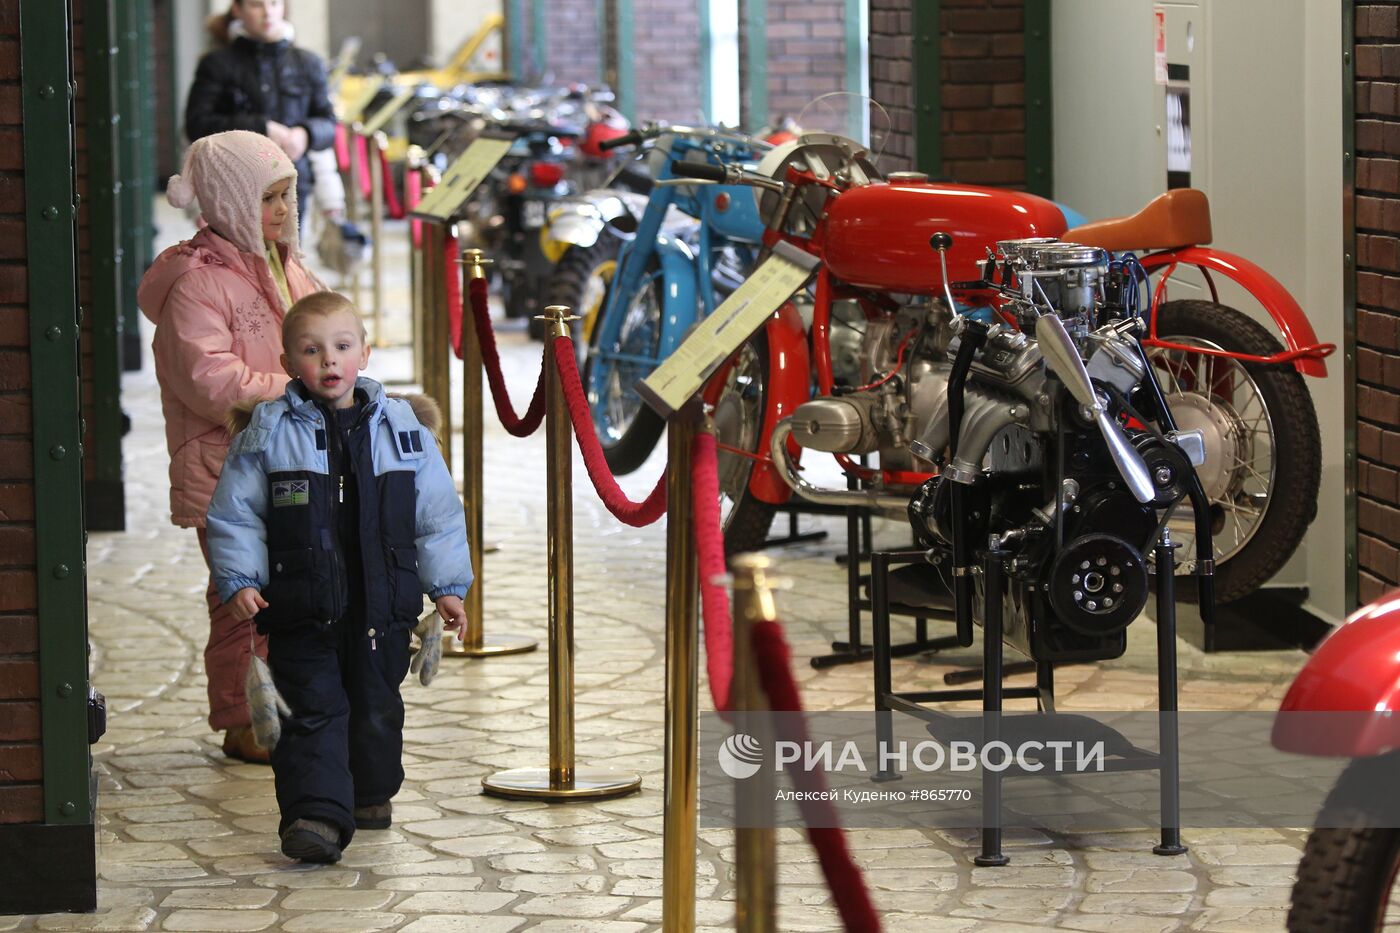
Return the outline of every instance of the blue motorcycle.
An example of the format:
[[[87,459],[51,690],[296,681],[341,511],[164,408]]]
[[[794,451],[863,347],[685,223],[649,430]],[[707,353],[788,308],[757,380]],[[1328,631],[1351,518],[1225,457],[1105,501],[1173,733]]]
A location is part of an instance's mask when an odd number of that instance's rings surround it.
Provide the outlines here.
[[[674,175],[671,162],[698,162],[716,165],[754,164],[771,146],[757,139],[724,130],[678,126],[647,126],[602,144],[607,149],[652,142],[646,155],[655,183],[640,220],[626,213],[609,221],[612,231],[624,241],[598,319],[588,328],[589,350],[582,377],[594,420],[610,469],[619,475],[633,471],[647,459],[664,429],[663,420],[642,402],[634,387],[674,351],[695,321],[708,315],[745,277],[760,252],[764,228],[751,187],[700,183]],[[679,236],[671,220],[677,211],[699,222]]]

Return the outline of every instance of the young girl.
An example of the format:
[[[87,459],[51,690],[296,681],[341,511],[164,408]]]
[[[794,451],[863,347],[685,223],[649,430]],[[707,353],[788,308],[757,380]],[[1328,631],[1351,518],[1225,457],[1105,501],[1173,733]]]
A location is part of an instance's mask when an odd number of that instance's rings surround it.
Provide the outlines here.
[[[141,280],[137,304],[156,325],[153,348],[170,456],[171,512],[174,525],[198,528],[200,546],[208,563],[205,515],[228,448],[224,417],[234,404],[281,396],[289,379],[280,364],[282,319],[295,300],[325,288],[299,261],[295,170],[284,152],[267,137],[252,132],[230,131],[198,139],[188,150],[182,174],[170,178],[166,198],[179,209],[198,198],[206,225],[195,237],[164,250]],[[212,728],[225,731],[223,753],[246,761],[267,762],[268,753],[255,743],[242,686],[252,650],[265,657],[265,639],[252,648],[252,628],[221,603],[212,582],[206,594],[211,628],[205,655]]]

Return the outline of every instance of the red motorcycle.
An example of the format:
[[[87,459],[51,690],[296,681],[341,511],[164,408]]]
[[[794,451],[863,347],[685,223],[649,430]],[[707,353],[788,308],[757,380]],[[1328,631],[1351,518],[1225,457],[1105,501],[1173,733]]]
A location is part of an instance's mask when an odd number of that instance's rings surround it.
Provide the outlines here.
[[[1302,375],[1324,376],[1333,345],[1320,344],[1299,304],[1267,272],[1242,257],[1211,248],[1210,210],[1202,192],[1170,191],[1133,216],[1067,229],[1062,210],[1052,202],[1023,192],[930,182],[919,173],[896,173],[881,181],[860,145],[839,136],[813,133],[773,150],[755,172],[678,165],[678,175],[757,187],[769,245],[786,240],[823,260],[814,285],[811,326],[788,305],[717,374],[707,391],[721,441],[721,489],[727,505],[726,542],[731,551],[761,547],[775,509],[797,491],[804,499],[835,506],[863,505],[902,515],[912,491],[933,474],[948,438],[948,350],[955,316],[1003,320],[1002,297],[987,285],[993,247],[1034,250],[1064,241],[1118,252],[1109,275],[1134,277],[1150,290],[1145,343],[1180,429],[1202,431],[1207,460],[1197,469],[1211,504],[1218,596],[1228,602],[1252,591],[1283,567],[1315,515],[1321,456],[1316,415]],[[1232,279],[1254,296],[1275,322],[1283,341],[1239,311],[1214,301],[1167,301],[1167,282],[1182,264],[1200,268],[1216,300],[1213,275]],[[818,489],[798,472],[802,447],[831,452],[862,489]],[[1185,511],[1172,519],[1173,535],[1190,555],[1195,523]],[[852,456],[879,453],[879,470],[861,467]],[[939,254],[930,248],[930,236],[942,233],[951,239]],[[1085,287],[1102,291],[1103,282],[1085,265]],[[1073,255],[1046,259],[1071,267]],[[1179,572],[1195,573],[1195,560],[1187,560]],[[1140,260],[1123,250],[1145,251]]]
[[[1394,903],[1400,906],[1400,814],[1395,814],[1395,790],[1400,768],[1400,674],[1400,590],[1356,612],[1318,647],[1287,692],[1272,735],[1275,747],[1298,754],[1352,759],[1332,790],[1307,841],[1294,887],[1287,929],[1299,933],[1324,930],[1339,933],[1372,933],[1396,922]],[[1302,713],[1336,714],[1323,717],[1289,716]]]

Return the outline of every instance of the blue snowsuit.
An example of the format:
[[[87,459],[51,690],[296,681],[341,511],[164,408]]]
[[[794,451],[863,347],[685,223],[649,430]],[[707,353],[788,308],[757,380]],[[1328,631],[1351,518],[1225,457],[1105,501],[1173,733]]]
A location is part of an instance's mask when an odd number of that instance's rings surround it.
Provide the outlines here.
[[[283,398],[258,404],[247,427],[234,439],[208,512],[207,527],[214,581],[225,603],[246,586],[257,587],[269,605],[254,620],[269,637],[269,663],[275,684],[293,712],[271,757],[283,831],[296,819],[317,819],[340,827],[342,849],[354,833],[353,808],[384,803],[401,789],[404,706],[398,688],[407,671],[409,633],[423,607],[422,595],[464,597],[473,579],[462,506],[438,446],[406,400],[387,397],[378,382],[362,377],[356,383],[357,411],[336,413],[319,405],[295,379]],[[357,419],[337,426],[347,413]]]

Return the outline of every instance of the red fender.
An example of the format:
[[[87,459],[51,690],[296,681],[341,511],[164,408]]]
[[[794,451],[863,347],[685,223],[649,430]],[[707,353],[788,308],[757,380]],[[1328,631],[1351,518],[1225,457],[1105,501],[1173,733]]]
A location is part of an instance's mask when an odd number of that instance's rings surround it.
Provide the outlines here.
[[[1304,310],[1282,284],[1261,267],[1245,258],[1209,247],[1192,246],[1175,250],[1153,253],[1142,258],[1142,264],[1149,274],[1165,267],[1169,276],[1172,268],[1179,264],[1196,265],[1208,273],[1217,273],[1240,284],[1267,310],[1282,334],[1287,352],[1277,362],[1291,362],[1304,375],[1325,377],[1328,372],[1322,358],[1336,350],[1334,344],[1320,344]],[[1155,339],[1155,311],[1159,298],[1153,297],[1154,320],[1151,332]]]
[[[1296,677],[1284,699],[1272,733],[1273,744],[1284,751],[1321,756],[1369,756],[1400,748],[1400,699],[1400,589],[1359,610],[1322,642]],[[1291,716],[1283,714],[1365,712],[1371,715]]]
[[[764,458],[756,461],[750,476],[749,489],[759,501],[782,505],[792,497],[792,490],[782,479],[771,461],[766,456],[772,434],[779,421],[791,415],[797,407],[809,399],[811,392],[811,368],[806,331],[801,317],[792,303],[788,301],[767,321],[766,330],[769,357],[767,399],[758,451]],[[789,440],[788,451],[794,462],[799,461],[801,449]]]

